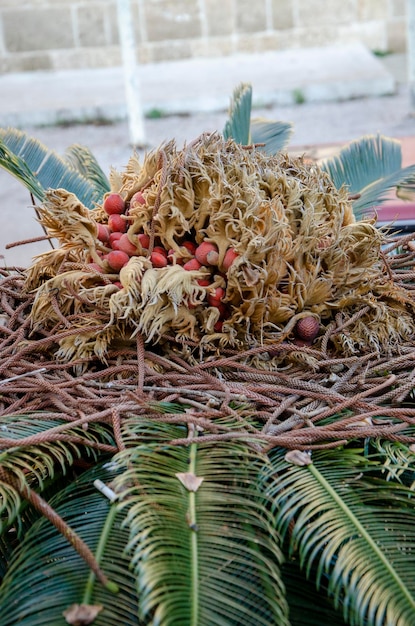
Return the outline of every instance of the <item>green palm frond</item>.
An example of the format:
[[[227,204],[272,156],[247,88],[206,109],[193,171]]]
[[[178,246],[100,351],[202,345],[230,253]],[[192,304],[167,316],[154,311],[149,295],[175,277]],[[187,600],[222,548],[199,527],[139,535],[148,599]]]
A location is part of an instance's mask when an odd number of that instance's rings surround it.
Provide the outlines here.
[[[379,135],[373,136],[369,135],[351,142],[340,150],[339,154],[324,161],[321,166],[329,175],[337,188],[346,185],[351,195],[360,194],[360,197],[353,202],[353,207],[356,217],[360,218],[371,209],[375,208],[386,201],[392,189],[399,187],[402,193],[406,187],[411,188],[415,183],[415,166],[402,168],[401,144],[397,140]]]
[[[210,446],[194,443],[187,447],[174,447],[166,441],[185,436],[187,431],[180,427],[148,425],[138,419],[133,427],[129,424],[124,432],[128,448],[116,458],[125,469],[115,480],[116,491],[122,494],[122,507],[127,507],[127,523],[130,530],[129,548],[140,594],[140,616],[145,622],[151,616],[154,624],[209,625],[218,624],[222,626],[288,624],[285,596],[280,573],[281,550],[264,497],[255,485],[262,456],[245,443],[226,443]],[[141,430],[147,440],[134,446],[133,442],[141,439]]]
[[[283,150],[288,146],[293,130],[293,125],[288,122],[283,122],[267,120],[260,118],[255,118],[251,120],[251,143],[256,144],[266,144],[262,146],[258,145],[257,149],[261,150],[270,155],[272,155]]]
[[[0,469],[10,473],[19,480],[20,485],[27,485],[36,489],[39,493],[49,486],[51,481],[58,479],[65,475],[76,459],[93,462],[97,461],[100,452],[94,448],[96,443],[113,445],[113,441],[107,428],[99,424],[91,424],[86,432],[81,428],[67,428],[67,423],[62,420],[43,419],[34,414],[8,416],[2,417],[1,436],[10,440],[15,440],[16,444],[0,451]],[[19,514],[24,503],[15,488],[0,478],[0,491],[4,495],[0,499],[0,532],[4,532],[14,521]],[[51,428],[65,426],[65,440],[49,441],[47,435]],[[45,434],[45,443],[41,442],[35,445],[19,445],[19,440],[28,437]]]
[[[75,551],[45,518],[38,519],[26,533],[21,543],[12,556],[8,571],[0,587],[0,626],[57,626],[67,624],[62,613],[74,604],[101,605],[102,609],[93,622],[95,626],[138,626],[138,603],[134,576],[129,569],[129,560],[124,550],[128,540],[128,531],[122,527],[123,516],[118,510],[116,504],[112,504],[94,487],[94,481],[98,479],[108,485],[114,478],[114,469],[104,464],[86,472],[69,486],[61,490],[50,502],[56,510],[86,542],[94,552],[104,571],[111,579],[119,584],[119,593],[113,594],[100,584],[84,562]]]
[[[90,180],[52,150],[48,149],[45,145],[38,140],[30,137],[27,133],[16,129],[0,129],[0,165],[8,171],[25,185],[34,196],[42,202],[45,191],[49,188],[63,188],[75,194],[85,206],[92,208],[102,200],[103,190],[94,180]]]
[[[251,120],[252,100],[252,88],[251,84],[245,83],[241,83],[234,90],[229,109],[229,117],[225,125],[223,133],[225,139],[233,138],[237,142],[243,145],[256,144],[266,144],[257,146],[257,150],[261,150],[269,154],[274,154],[282,150],[287,146],[292,133],[292,124],[287,122],[282,122],[272,121],[260,118],[255,118]]]
[[[20,495],[12,486],[0,480],[0,531],[3,535],[5,529],[10,527],[13,522],[17,519],[20,512],[21,512],[22,502]],[[19,531],[20,529],[20,522],[18,521]]]
[[[325,577],[328,581],[327,588],[335,606],[342,609],[344,620],[351,626],[412,626],[415,613],[415,579],[413,575],[415,564],[415,512],[413,492],[400,484],[364,477],[372,465],[357,451],[344,449],[330,452],[315,452],[313,464],[302,467],[291,465],[285,460],[283,451],[275,452],[271,458],[273,478],[269,491],[274,498],[277,527],[284,537],[289,537],[290,555],[297,555],[301,567],[308,577],[315,568],[315,581],[318,589]]]
[[[223,132],[224,139],[232,138],[237,142],[243,145],[248,145],[251,143],[250,130],[250,122],[252,103],[252,86],[247,83],[242,83],[235,88],[232,97],[229,110],[229,118],[226,122]]]
[[[0,165],[21,182],[22,182],[33,196],[42,201],[44,197],[44,189],[40,183],[36,176],[24,160],[15,154],[4,143],[0,143]]]
[[[387,480],[399,481],[408,486],[412,486],[415,482],[415,452],[410,449],[408,445],[401,442],[391,441],[376,439],[370,443],[376,452],[371,456],[380,463],[382,475]]]
[[[65,157],[69,163],[87,179],[93,183],[97,190],[101,190],[102,195],[110,191],[110,184],[108,179],[97,160],[88,147],[77,144],[73,144],[66,149]]]

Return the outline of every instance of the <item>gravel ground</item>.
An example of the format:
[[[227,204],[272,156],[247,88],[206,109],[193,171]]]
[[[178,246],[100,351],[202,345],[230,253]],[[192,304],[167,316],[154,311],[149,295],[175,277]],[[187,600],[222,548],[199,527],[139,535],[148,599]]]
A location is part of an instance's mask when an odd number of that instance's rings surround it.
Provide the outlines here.
[[[289,107],[273,107],[254,111],[254,116],[294,123],[289,149],[317,156],[324,155],[325,148],[332,150],[333,145],[342,144],[365,135],[379,132],[385,135],[396,138],[415,137],[415,118],[411,114],[408,87],[402,84],[393,96],[316,104],[301,104]],[[127,122],[122,122],[109,125],[76,125],[64,127],[25,128],[27,132],[61,154],[74,142],[88,146],[93,152],[104,171],[108,172],[111,166],[122,170],[133,150],[129,144]],[[4,257],[1,264],[27,266],[34,255],[49,248],[45,242],[4,249],[6,245],[12,242],[42,235],[42,230],[36,220],[27,190],[5,171],[0,168],[0,204],[5,218],[0,234],[0,254]],[[166,117],[158,119],[147,119],[145,123],[148,144],[149,148],[157,146],[164,141],[174,138],[180,148],[185,141],[193,139],[205,131],[222,130],[227,117],[226,111],[221,113]]]

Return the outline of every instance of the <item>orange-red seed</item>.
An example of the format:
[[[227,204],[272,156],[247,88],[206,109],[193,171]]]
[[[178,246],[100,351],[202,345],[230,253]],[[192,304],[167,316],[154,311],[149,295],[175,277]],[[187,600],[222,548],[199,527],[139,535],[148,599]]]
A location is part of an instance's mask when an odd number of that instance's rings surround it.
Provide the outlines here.
[[[124,200],[120,194],[116,193],[110,193],[105,199],[103,205],[104,210],[108,215],[117,214],[122,214],[125,209],[125,204]]]

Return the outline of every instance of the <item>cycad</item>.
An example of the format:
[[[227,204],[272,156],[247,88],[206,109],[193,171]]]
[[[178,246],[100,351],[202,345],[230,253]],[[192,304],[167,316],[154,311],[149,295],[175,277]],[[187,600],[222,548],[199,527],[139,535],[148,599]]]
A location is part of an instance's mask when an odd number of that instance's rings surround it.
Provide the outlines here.
[[[77,377],[69,365],[48,360],[48,336],[36,340],[20,332],[15,318],[3,340],[2,373],[11,362],[14,368],[12,338],[18,338],[32,377],[40,376],[33,359],[40,359],[45,376],[38,388],[39,411],[14,410],[9,384],[3,381],[0,447],[0,523],[0,626],[61,624],[214,626],[221,625],[313,626],[318,625],[413,626],[415,610],[413,567],[415,538],[413,424],[410,375],[399,392],[399,373],[412,370],[412,354],[406,346],[396,360],[337,360],[318,373],[317,351],[310,348],[297,352],[297,363],[289,371],[255,372],[234,355],[216,362],[211,356],[201,368],[187,364],[177,353],[168,361],[157,347],[145,349],[138,337],[135,353],[121,342],[107,360]],[[385,188],[412,184],[413,168],[400,171],[399,146],[384,138],[365,139],[342,153],[337,162],[324,165],[339,186],[346,182],[352,194],[361,194],[359,211],[382,200]],[[90,151],[76,146],[56,165],[62,185],[83,196],[90,209],[110,187]],[[2,133],[3,165],[22,180],[39,200],[53,183],[55,166],[39,181],[22,157],[21,142],[33,146],[34,155],[46,157],[48,151],[17,131]],[[282,148],[288,139],[289,126],[263,127],[261,137],[250,122],[250,87],[242,85],[235,97],[226,134],[243,143],[268,143],[268,135],[274,135]],[[82,545],[76,551],[59,530],[60,519],[94,554],[96,568],[113,584],[104,586],[84,561]],[[26,502],[28,489],[42,497],[57,514],[57,528]],[[14,392],[32,402],[36,385],[19,380]],[[375,409],[376,418],[354,425],[360,413]],[[410,405],[406,413],[391,404],[400,394]],[[300,455],[290,454],[277,443],[279,437],[291,448],[301,448]],[[350,381],[363,386],[354,405]],[[357,149],[368,167],[353,167]],[[369,400],[365,375],[378,390]],[[11,292],[7,274],[3,303]],[[268,355],[258,351],[258,364],[265,363]],[[96,488],[96,484],[109,488],[109,498]],[[16,317],[26,310],[23,294]],[[79,393],[79,403],[73,403],[73,394]],[[311,436],[321,430],[321,439]]]

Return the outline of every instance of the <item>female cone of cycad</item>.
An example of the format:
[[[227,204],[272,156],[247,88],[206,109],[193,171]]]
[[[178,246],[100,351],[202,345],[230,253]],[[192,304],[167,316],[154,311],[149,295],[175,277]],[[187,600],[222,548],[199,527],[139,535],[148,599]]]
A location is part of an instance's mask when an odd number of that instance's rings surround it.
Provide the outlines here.
[[[101,206],[89,212],[76,197],[63,190],[50,190],[40,211],[42,223],[51,235],[60,239],[60,247],[37,257],[27,274],[26,287],[38,290],[31,315],[34,328],[58,326],[61,321],[45,293],[58,286],[61,314],[71,317],[79,332],[77,338],[63,339],[57,354],[64,359],[91,356],[104,357],[108,348],[119,341],[134,341],[138,332],[150,344],[158,343],[167,353],[173,346],[162,337],[175,338],[186,359],[199,359],[199,346],[204,354],[221,351],[225,347],[241,350],[291,340],[305,335],[317,348],[327,326],[340,311],[344,320],[353,319],[345,331],[330,336],[329,349],[345,355],[377,350],[387,353],[414,337],[414,302],[405,288],[390,281],[381,254],[383,236],[372,221],[355,222],[347,189],[336,189],[326,173],[314,164],[282,154],[270,157],[255,149],[247,149],[216,134],[203,137],[179,151],[172,141],[147,154],[142,164],[134,154],[122,174],[111,174],[112,189]],[[97,317],[104,326],[94,343],[91,334],[91,313],[96,327]],[[260,366],[275,367],[282,357],[277,356]],[[102,274],[88,270],[89,262],[101,265]],[[125,230],[114,230],[117,219]],[[360,317],[355,314],[362,309],[366,310]]]

